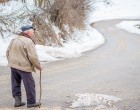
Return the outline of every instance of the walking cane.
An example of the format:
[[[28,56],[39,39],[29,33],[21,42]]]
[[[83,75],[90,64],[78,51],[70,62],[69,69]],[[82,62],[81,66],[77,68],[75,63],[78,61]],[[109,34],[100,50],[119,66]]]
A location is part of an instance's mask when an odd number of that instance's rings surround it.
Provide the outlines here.
[[[39,103],[39,107],[40,109],[41,101],[42,90],[42,86],[41,82],[42,84],[41,77],[41,69],[40,71],[40,96]]]

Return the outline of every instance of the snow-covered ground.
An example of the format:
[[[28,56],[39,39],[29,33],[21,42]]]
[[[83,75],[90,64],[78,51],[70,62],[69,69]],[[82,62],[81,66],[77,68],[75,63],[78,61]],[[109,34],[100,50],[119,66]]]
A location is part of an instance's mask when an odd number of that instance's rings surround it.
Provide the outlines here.
[[[66,58],[70,58],[77,57],[81,56],[83,52],[93,49],[97,48],[99,46],[105,42],[104,38],[103,37],[98,31],[93,28],[89,26],[87,26],[87,30],[83,30],[79,31],[79,30],[74,33],[73,32],[72,39],[63,44],[63,47],[57,47],[53,48],[55,47],[45,46],[37,45],[36,47],[38,51],[37,52],[39,56],[39,59],[42,61],[53,61],[62,59]]]
[[[85,22],[86,22],[87,26],[86,30],[78,30],[73,33],[72,38],[74,39],[72,39],[67,42],[63,44],[64,46],[60,48],[44,46],[36,45],[38,55],[40,60],[43,61],[51,61],[60,60],[65,58],[69,58],[81,56],[83,53],[84,52],[89,50],[94,49],[103,44],[105,41],[103,37],[98,31],[91,27],[90,28],[90,23],[92,23],[98,21],[107,19],[126,18],[132,18],[137,19],[135,18],[140,18],[140,14],[138,10],[140,10],[140,0],[108,0],[111,1],[106,3],[106,4],[102,2],[104,0],[97,0],[95,4],[92,5],[92,8],[88,14],[87,12],[87,18]],[[0,38],[0,48],[1,46],[0,53],[0,65],[7,65],[6,56],[5,54],[6,52],[7,47],[11,39],[14,35],[10,35],[11,37],[9,38],[6,33],[5,36],[6,39],[2,39],[1,35]],[[9,2],[4,8],[1,4],[0,7],[0,11],[1,11],[0,15],[1,15],[12,12],[14,10],[15,10],[21,6],[23,5],[14,1],[12,2]],[[21,25],[20,23],[16,29],[18,30]],[[31,6],[28,7],[31,8]]]
[[[125,30],[131,33],[140,34],[140,21],[124,21],[116,25],[117,27]]]
[[[95,10],[92,10],[90,15],[92,19],[89,19],[89,21],[90,23],[103,20],[110,19],[121,19],[119,18],[128,19],[136,19],[138,18],[139,20],[140,16],[140,12],[139,14],[140,6],[140,0],[107,0],[111,2],[109,3],[108,1],[105,5],[105,3],[101,2],[97,2],[94,4]],[[110,4],[111,5],[108,5],[106,4]],[[102,0],[98,0],[100,1]]]

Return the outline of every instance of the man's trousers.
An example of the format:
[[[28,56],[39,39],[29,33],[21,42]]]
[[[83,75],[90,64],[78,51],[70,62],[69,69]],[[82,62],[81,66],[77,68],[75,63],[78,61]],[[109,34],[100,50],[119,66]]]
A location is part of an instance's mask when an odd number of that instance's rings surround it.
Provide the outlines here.
[[[27,104],[35,104],[36,102],[36,98],[35,83],[31,72],[27,72],[23,71],[13,68],[11,68],[11,74],[12,90],[12,94],[14,98],[16,96],[20,98],[22,97],[21,92],[21,80],[23,80],[23,82],[26,92],[27,100]]]

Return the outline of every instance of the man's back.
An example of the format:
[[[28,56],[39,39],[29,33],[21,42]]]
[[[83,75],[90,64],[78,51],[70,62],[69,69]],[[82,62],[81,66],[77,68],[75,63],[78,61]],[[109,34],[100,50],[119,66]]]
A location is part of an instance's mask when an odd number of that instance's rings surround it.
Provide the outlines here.
[[[14,39],[11,41],[11,45],[9,47],[7,51],[8,51],[8,56],[7,54],[8,61],[8,65],[11,67],[21,70],[25,71],[30,72],[34,71],[34,67],[32,63],[32,59],[30,61],[30,57],[31,58],[34,58],[38,60],[37,55],[35,50],[35,46],[33,41],[29,38],[23,36],[19,36],[19,37]]]

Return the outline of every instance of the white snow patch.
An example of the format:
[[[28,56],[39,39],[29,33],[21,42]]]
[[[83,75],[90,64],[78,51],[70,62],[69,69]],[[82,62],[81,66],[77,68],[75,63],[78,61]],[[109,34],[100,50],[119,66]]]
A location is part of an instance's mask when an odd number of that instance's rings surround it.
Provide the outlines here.
[[[116,27],[121,28],[119,29],[123,29],[131,33],[140,34],[140,21],[122,21],[122,22],[116,25]],[[138,27],[138,25],[139,25],[139,26]]]
[[[123,99],[113,96],[100,94],[94,93],[90,94],[92,93],[85,93],[83,94],[77,94],[75,95],[77,98],[78,99],[73,101],[71,106],[69,107],[74,108],[87,107],[91,107],[91,106],[95,108],[95,109],[104,110],[108,110],[110,108],[115,108],[110,110],[116,110],[115,105],[114,107],[114,103],[119,101]]]
[[[90,24],[91,23],[98,21],[109,19],[126,19],[130,18],[131,19],[135,19],[140,18],[140,14],[138,10],[140,10],[140,0],[108,0],[110,1],[110,5],[108,5],[103,2],[98,2],[98,0],[97,1],[97,2],[92,5],[93,10],[90,11],[90,16],[88,20]]]
[[[8,64],[6,56],[6,51],[8,47],[10,41],[12,40],[13,36],[9,37],[11,38],[3,39],[0,37],[0,65],[3,66],[7,65]]]
[[[103,38],[102,34],[101,34],[96,30],[93,28],[89,26],[88,25],[86,30],[78,30],[74,32],[76,33],[73,33],[72,38],[73,39],[69,39],[65,44],[64,42],[63,47],[55,47],[45,46],[37,45],[36,47],[37,51],[40,61],[51,61],[60,60],[66,58],[70,58],[77,57],[81,56],[83,52],[88,51],[92,49],[98,48],[97,47],[105,42],[104,38]]]
[[[26,14],[30,12],[27,11],[35,11],[33,12],[38,11],[38,14],[40,10],[41,11],[39,8],[33,5],[30,5],[33,3],[28,3],[32,1],[30,1],[27,3],[20,2],[16,1],[9,1],[5,3],[5,5],[1,4],[0,5],[0,11],[1,11],[0,15],[3,16],[11,14],[14,14],[10,17],[13,17],[13,15],[15,16],[17,13],[17,15],[23,13],[25,14],[26,12]]]
[[[7,19],[4,22],[6,23],[3,23],[1,20],[0,25],[2,29],[4,29],[5,32],[3,32],[3,37],[5,38],[10,37],[14,35],[14,33],[17,33],[21,31],[21,29],[20,31],[21,26],[25,25],[29,25],[33,23],[29,20],[29,18],[30,16],[28,15],[34,12],[36,12],[40,13],[41,11],[38,7],[30,5],[31,4],[27,4],[20,2],[14,1],[10,1],[6,3],[4,4],[6,5],[0,4],[0,10],[1,14],[0,12],[1,19]],[[7,30],[6,26],[7,27],[5,24],[8,23],[10,26],[9,25]],[[24,18],[20,17],[22,16],[27,16]],[[1,35],[0,33],[0,37],[2,37]],[[10,28],[10,32],[9,30]]]

